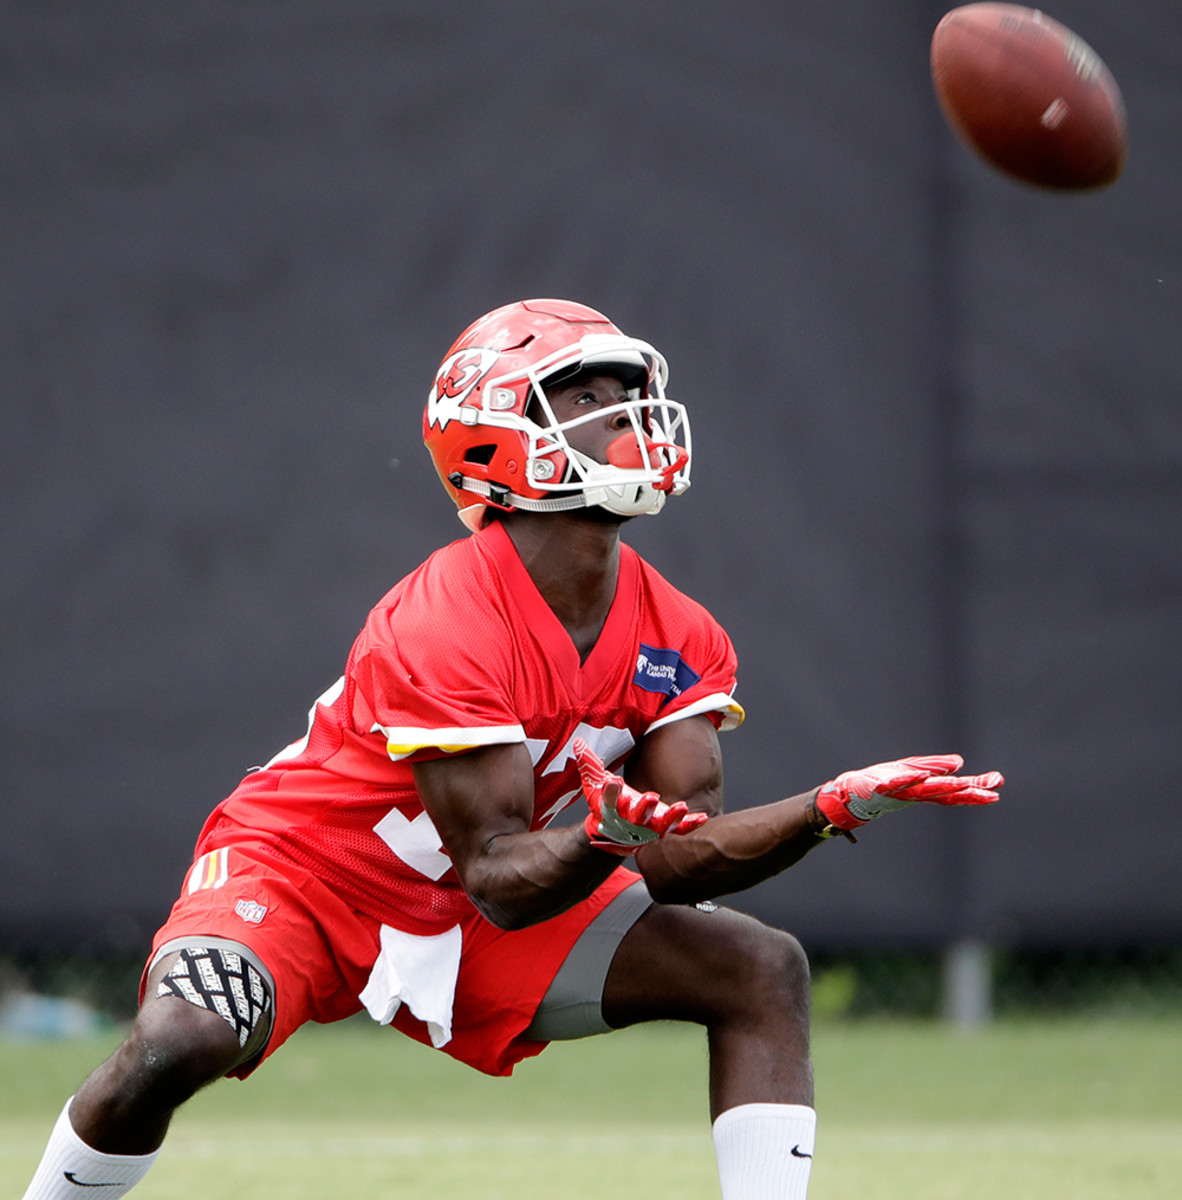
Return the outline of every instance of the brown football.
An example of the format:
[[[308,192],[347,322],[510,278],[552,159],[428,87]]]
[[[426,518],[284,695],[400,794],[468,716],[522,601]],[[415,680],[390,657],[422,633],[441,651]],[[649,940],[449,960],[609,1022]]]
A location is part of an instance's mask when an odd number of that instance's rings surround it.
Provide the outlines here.
[[[1114,77],[1094,51],[1072,31],[1035,9],[1004,3],[974,3],[953,9],[940,20],[931,43],[931,73],[937,97],[951,128],[987,162],[1023,182],[1054,189],[1095,189],[1113,184],[1123,171],[1128,150],[1124,101]]]

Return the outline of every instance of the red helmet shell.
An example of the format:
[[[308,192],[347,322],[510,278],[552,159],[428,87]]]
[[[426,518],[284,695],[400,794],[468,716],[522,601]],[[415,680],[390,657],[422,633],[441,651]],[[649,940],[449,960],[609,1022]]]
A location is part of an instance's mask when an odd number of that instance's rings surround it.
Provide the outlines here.
[[[617,339],[624,347],[617,357],[619,365],[645,373],[640,395],[648,395],[656,366],[629,346],[630,340],[603,314],[582,304],[559,299],[530,299],[502,306],[479,318],[455,340],[438,370],[424,414],[424,440],[445,488],[462,510],[472,505],[489,505],[511,511],[513,506],[496,498],[508,493],[537,500],[549,495],[527,480],[528,436],[513,424],[499,425],[490,421],[501,416],[523,418],[541,380],[556,370],[576,369],[583,358],[583,338],[598,334],[606,344]],[[455,485],[461,477],[485,481],[495,489],[491,496],[478,495]],[[553,456],[556,477],[567,468],[564,455]],[[606,368],[614,360],[607,354],[592,359]]]

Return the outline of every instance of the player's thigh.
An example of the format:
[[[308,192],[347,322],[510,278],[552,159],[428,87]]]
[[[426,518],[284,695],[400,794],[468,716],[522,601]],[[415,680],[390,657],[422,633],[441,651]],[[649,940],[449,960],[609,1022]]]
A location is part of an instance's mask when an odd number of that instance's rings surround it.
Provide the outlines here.
[[[795,937],[726,907],[653,905],[636,921],[621,942],[607,975],[602,1002],[604,1021],[616,1028],[650,1020],[685,1020],[708,1024],[745,1014],[795,1011],[808,1004],[808,959]]]
[[[142,995],[144,1010],[153,1016],[158,1006],[183,1004],[216,1011],[243,1042],[244,1056],[232,1073],[243,1077],[284,1043],[297,1028],[310,1021],[325,1023],[345,1018],[361,1009],[360,995],[379,950],[379,923],[358,913],[306,871],[276,865],[254,845],[237,845],[217,851],[219,871],[199,870],[208,853],[194,866],[189,882],[157,935]],[[188,978],[171,980],[170,995],[159,996],[160,987],[176,964],[175,951],[189,951]]]
[[[550,984],[525,1034],[526,1038],[544,1041],[577,1039],[607,1032],[613,1027],[603,1018],[602,1004],[607,976],[621,943],[633,925],[653,903],[645,884],[638,879],[617,895],[579,935]]]

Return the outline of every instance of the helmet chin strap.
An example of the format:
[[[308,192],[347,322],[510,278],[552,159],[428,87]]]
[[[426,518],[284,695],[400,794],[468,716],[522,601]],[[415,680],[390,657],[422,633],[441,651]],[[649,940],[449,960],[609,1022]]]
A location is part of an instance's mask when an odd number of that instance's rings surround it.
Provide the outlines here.
[[[539,512],[567,511],[588,506],[582,492],[543,499],[537,499],[521,496],[505,488],[455,472],[448,477],[448,482],[457,489],[485,497],[498,505]]]

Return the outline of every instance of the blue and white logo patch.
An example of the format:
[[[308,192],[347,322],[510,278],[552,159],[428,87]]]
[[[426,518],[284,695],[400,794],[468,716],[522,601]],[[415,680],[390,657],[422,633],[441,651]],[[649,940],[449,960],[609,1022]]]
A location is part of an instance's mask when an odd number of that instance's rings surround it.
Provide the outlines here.
[[[633,683],[645,691],[664,694],[668,700],[678,696],[698,682],[701,676],[685,663],[678,652],[672,649],[656,648],[641,643]]]

